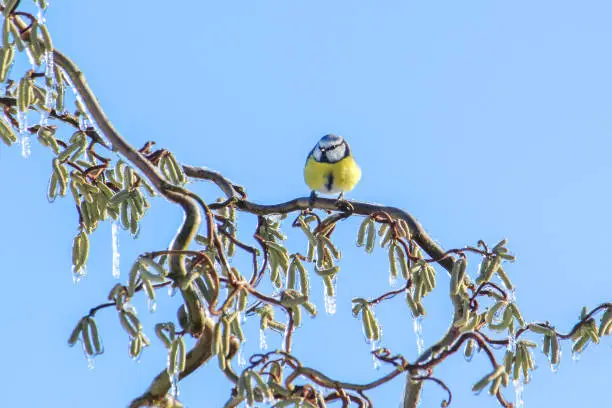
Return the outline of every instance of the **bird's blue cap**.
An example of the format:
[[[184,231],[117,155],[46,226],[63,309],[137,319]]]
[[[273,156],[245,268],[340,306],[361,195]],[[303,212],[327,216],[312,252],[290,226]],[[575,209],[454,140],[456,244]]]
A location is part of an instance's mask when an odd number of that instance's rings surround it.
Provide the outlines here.
[[[329,149],[339,145],[343,143],[344,139],[340,136],[332,134],[328,134],[324,136],[323,136],[318,143],[319,148],[323,150]]]
[[[340,136],[332,134],[328,134],[324,136],[319,140],[324,144],[330,144],[335,142],[339,142],[343,140],[344,139]]]

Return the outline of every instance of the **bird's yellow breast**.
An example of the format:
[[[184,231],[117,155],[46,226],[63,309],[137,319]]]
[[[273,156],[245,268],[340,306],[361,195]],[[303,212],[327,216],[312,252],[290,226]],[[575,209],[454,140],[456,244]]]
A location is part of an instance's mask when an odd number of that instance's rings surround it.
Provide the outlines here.
[[[313,157],[309,157],[304,168],[304,176],[306,184],[313,190],[326,194],[334,194],[346,192],[352,190],[360,179],[361,175],[361,170],[352,156],[348,156],[335,163],[316,162]]]

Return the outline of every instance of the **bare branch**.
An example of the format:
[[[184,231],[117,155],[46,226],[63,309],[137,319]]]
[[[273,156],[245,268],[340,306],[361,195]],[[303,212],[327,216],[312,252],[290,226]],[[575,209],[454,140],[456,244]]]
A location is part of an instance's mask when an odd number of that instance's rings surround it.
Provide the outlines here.
[[[417,220],[410,214],[395,207],[390,207],[355,201],[347,201],[354,208],[351,213],[368,216],[378,212],[385,212],[396,218],[402,218],[409,226],[411,236],[428,255],[434,259],[440,259],[439,264],[450,272],[452,268],[453,260],[425,231]],[[243,211],[258,215],[283,214],[316,208],[331,211],[342,211],[338,207],[337,200],[317,197],[312,200],[310,196],[294,199],[281,204],[266,205],[254,203],[244,199],[238,200],[236,204],[237,208]],[[207,169],[203,169],[191,166],[183,166],[185,173],[190,177],[214,181],[229,197],[236,197],[232,192],[234,185],[220,174]]]

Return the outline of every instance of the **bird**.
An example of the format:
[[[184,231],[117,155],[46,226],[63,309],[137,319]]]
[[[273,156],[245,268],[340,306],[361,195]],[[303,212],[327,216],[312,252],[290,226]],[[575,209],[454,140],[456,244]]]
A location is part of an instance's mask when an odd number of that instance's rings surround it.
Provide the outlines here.
[[[338,200],[343,202],[344,198],[344,193],[353,189],[361,178],[361,170],[351,153],[351,150],[347,142],[343,137],[332,134],[327,134],[321,138],[308,155],[304,169],[304,178],[307,185],[312,191],[311,199],[317,196],[315,192],[326,194],[335,194],[339,193]]]

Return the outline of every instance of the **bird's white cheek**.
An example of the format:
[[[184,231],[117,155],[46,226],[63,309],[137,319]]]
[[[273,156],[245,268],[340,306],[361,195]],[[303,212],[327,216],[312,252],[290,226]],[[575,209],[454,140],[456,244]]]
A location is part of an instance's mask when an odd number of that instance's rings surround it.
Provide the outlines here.
[[[340,145],[340,146],[326,152],[327,157],[329,161],[329,162],[333,163],[338,161],[342,159],[344,156],[346,151],[346,147],[344,145]]]

